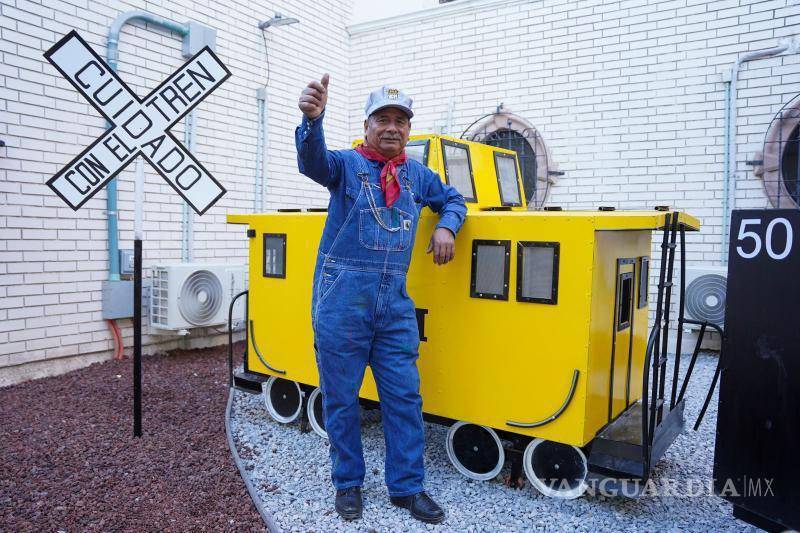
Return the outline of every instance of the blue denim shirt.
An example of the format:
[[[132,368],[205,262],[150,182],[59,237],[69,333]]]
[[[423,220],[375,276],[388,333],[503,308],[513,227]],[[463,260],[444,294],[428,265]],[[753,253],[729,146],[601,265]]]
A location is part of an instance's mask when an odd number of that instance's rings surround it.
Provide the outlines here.
[[[295,137],[298,159],[298,167],[301,173],[328,188],[331,194],[325,231],[320,244],[320,251],[325,253],[331,243],[329,241],[344,221],[354,201],[346,192],[360,187],[360,180],[354,158],[362,156],[353,150],[327,150],[322,125],[324,113],[317,118],[309,121],[304,115],[301,124],[296,130]],[[463,223],[467,212],[464,198],[455,188],[443,183],[437,174],[417,161],[410,159],[399,168],[399,174],[408,178],[419,211],[426,206],[440,215],[440,219],[436,227],[449,229],[455,236]],[[383,164],[370,160],[368,164],[378,170]],[[378,193],[374,198],[384,206],[383,194]]]

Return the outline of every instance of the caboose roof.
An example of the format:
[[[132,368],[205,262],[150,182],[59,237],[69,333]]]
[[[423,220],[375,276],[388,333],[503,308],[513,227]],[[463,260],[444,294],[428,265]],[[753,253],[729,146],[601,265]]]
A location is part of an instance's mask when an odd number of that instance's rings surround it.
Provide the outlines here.
[[[540,219],[551,219],[566,222],[574,220],[590,221],[596,230],[603,231],[626,230],[654,230],[663,228],[666,215],[672,211],[638,210],[599,211],[589,210],[563,211],[473,211],[468,214],[468,218],[479,217],[489,217],[493,218],[506,217],[532,217]],[[315,212],[278,212],[274,213],[227,215],[227,222],[235,224],[248,224],[252,221],[265,217],[299,216],[316,217],[325,217],[327,213]],[[679,212],[679,223],[689,231],[699,230],[701,226],[700,220],[684,212]]]

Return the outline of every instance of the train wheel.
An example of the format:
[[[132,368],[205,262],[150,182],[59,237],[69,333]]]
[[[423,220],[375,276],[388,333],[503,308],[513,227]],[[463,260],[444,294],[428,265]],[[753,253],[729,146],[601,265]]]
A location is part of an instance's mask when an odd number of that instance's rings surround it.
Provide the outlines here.
[[[500,472],[504,464],[505,456],[501,441],[494,430],[488,427],[459,421],[450,427],[447,436],[446,446],[448,457],[458,472],[471,479],[483,481],[492,479]]]
[[[325,427],[325,425],[322,408],[322,394],[320,388],[315,388],[310,395],[307,402],[307,415],[311,426],[315,433],[322,437],[327,439],[328,437]]]
[[[272,418],[281,423],[289,423],[297,419],[301,412],[302,408],[302,393],[300,387],[296,382],[272,376],[266,382],[262,384],[262,389],[266,408]]]
[[[523,465],[527,478],[538,491],[547,496],[563,499],[574,499],[580,497],[587,489],[586,479],[588,474],[587,460],[583,452],[577,447],[536,438],[527,445],[523,457]]]

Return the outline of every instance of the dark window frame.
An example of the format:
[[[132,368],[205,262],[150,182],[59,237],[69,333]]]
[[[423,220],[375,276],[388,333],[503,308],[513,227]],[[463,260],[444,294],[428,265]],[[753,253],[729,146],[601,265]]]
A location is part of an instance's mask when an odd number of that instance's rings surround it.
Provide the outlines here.
[[[472,190],[472,197],[464,196],[465,202],[470,203],[478,203],[475,185],[474,173],[471,161],[471,152],[468,144],[461,142],[452,141],[445,139],[441,139],[442,155],[444,165],[445,181],[447,184],[452,186],[449,175],[449,166],[448,168],[445,146],[450,146],[458,148],[462,148],[466,150],[469,174]],[[459,193],[463,195],[460,190]]]
[[[473,239],[472,244],[471,274],[470,289],[470,297],[494,300],[501,300],[508,301],[509,297],[510,256],[511,240],[495,240]],[[477,272],[478,246],[481,245],[503,247],[505,252],[504,269],[504,291],[502,294],[476,292]]]
[[[618,272],[616,294],[617,306],[615,320],[616,331],[623,331],[631,326],[634,309],[634,294],[635,272]],[[628,301],[628,315],[626,323],[621,321],[623,314],[623,287],[626,280],[630,280],[630,289]]]
[[[287,234],[281,233],[264,233],[262,243],[262,271],[263,277],[285,279],[287,270],[287,256],[286,252],[287,248]],[[267,238],[280,238],[282,242],[283,252],[283,257],[282,274],[270,274],[266,272],[265,254],[267,247]]]
[[[496,175],[498,184],[498,189],[501,205],[506,206],[522,206],[522,193],[520,187],[520,170],[516,155],[501,153],[503,152],[493,151]],[[498,158],[512,159],[514,161],[515,173],[515,181],[517,193],[517,202],[505,202],[503,196],[503,190],[498,163]]]
[[[518,241],[517,254],[517,277],[516,300],[520,302],[557,305],[558,301],[559,270],[560,258],[560,243],[552,241]],[[551,298],[543,298],[527,297],[522,295],[523,281],[522,277],[524,272],[524,249],[534,247],[553,248],[553,269],[551,293]]]
[[[638,261],[639,267],[639,279],[638,288],[637,309],[640,309],[648,305],[649,295],[648,293],[649,289],[649,268],[650,260],[649,256],[641,256]]]
[[[423,159],[423,165],[427,167],[429,161],[429,157],[430,139],[418,139],[414,140],[410,140],[406,146],[420,146],[420,145],[424,146]]]

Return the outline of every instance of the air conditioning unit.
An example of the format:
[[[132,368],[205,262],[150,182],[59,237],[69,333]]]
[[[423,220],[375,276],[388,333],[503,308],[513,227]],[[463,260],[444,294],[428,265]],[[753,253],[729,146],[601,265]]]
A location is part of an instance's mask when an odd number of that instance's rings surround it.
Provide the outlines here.
[[[178,263],[180,264],[157,265],[152,268],[152,277],[150,326],[159,330],[180,331],[200,327],[227,325],[229,306],[233,296],[246,289],[246,267],[242,265],[195,263]],[[234,318],[242,320],[244,300],[240,298],[234,311]]]
[[[724,327],[727,275],[727,267],[686,267],[685,296],[685,317],[692,320],[705,321]],[[677,299],[677,292],[673,292],[673,299]],[[680,286],[676,282],[675,289]],[[695,329],[700,326],[691,326]]]

